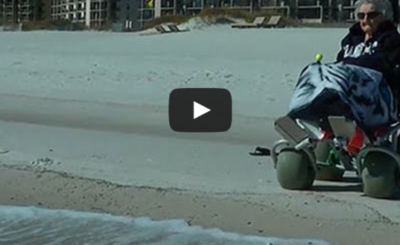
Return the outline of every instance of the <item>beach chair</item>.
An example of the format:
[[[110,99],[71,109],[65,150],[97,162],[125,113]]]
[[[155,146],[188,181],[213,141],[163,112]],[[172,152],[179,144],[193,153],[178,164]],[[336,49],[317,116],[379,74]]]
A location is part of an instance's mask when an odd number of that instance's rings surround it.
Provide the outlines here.
[[[279,15],[275,15],[277,16],[271,16],[267,23],[262,25],[262,27],[267,28],[273,28],[278,26],[281,19],[281,16]]]
[[[231,27],[234,28],[257,28],[261,26],[265,20],[265,17],[256,17],[253,21],[252,23],[236,24],[232,24]]]
[[[153,28],[149,30],[146,30],[140,33],[141,36],[153,35],[158,34],[174,33],[183,32],[187,32],[191,30],[188,28],[182,28],[175,24],[160,24],[162,25],[158,25]]]
[[[189,31],[189,28],[184,28],[177,26],[179,25],[173,24],[169,24],[168,26],[171,31],[174,32],[185,32]]]
[[[163,26],[159,25],[155,27],[155,30],[159,33],[165,33],[168,31],[166,30],[165,29]]]
[[[152,29],[148,29],[140,32],[139,35],[142,36],[157,35],[161,34],[159,30],[156,30],[156,28],[150,28]]]
[[[178,26],[174,24],[170,24],[168,25],[167,25],[169,29],[173,32],[181,32],[181,31],[178,27]]]
[[[161,33],[170,33],[174,31],[170,29],[169,25],[167,25],[163,24],[163,25],[158,26],[160,27],[160,30],[162,30]]]
[[[161,34],[167,33],[184,32],[189,31],[189,29],[187,28],[185,29],[181,28],[175,24],[164,24],[156,27],[157,31]]]

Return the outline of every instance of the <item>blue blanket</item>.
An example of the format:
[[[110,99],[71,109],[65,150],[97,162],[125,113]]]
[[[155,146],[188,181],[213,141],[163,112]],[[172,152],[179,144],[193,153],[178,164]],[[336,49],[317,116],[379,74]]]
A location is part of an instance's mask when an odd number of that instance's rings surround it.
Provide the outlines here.
[[[357,66],[338,63],[327,64],[313,63],[304,68],[301,72],[289,105],[289,116],[296,118],[300,118],[319,121],[324,118],[330,115],[341,115],[353,120],[362,128],[366,130],[387,126],[398,121],[397,107],[390,89],[381,73],[373,70]]]

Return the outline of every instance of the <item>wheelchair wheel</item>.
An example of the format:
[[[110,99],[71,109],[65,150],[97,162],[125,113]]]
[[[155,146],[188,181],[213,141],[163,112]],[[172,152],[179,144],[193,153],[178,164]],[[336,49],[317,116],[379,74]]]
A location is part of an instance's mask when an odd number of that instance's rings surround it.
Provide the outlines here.
[[[331,181],[338,181],[342,180],[345,170],[339,168],[329,163],[328,162],[331,148],[329,143],[327,142],[321,142],[317,144],[315,151],[315,153],[317,162],[319,162],[317,165],[316,180]]]
[[[315,179],[315,172],[310,158],[305,151],[297,151],[291,148],[284,148],[280,153],[277,160],[277,178],[279,183],[282,188],[290,190],[307,190],[311,188]]]
[[[363,185],[363,190],[364,194],[372,198],[389,199],[393,197],[396,189],[397,183],[396,177],[398,176],[398,168],[396,160],[391,156],[383,152],[376,152],[372,151],[367,154],[364,159],[362,172],[361,173]]]

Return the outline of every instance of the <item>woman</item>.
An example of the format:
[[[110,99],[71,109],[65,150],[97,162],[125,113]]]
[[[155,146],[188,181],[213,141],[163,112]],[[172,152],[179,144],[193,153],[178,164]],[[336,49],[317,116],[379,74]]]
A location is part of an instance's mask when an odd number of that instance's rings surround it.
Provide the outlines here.
[[[341,43],[341,49],[337,56],[337,61],[347,64],[351,64],[367,68],[373,69],[382,73],[392,89],[398,91],[400,87],[400,81],[394,81],[394,72],[396,65],[400,65],[400,35],[393,21],[393,13],[390,2],[386,0],[358,0],[355,5],[355,13],[359,21],[349,29],[349,33],[345,36]]]
[[[336,62],[328,64],[314,63],[308,66],[301,71],[296,87],[290,102],[288,115],[294,118],[301,118],[320,122],[326,125],[327,118],[332,115],[344,116],[355,121],[365,131],[372,131],[376,128],[388,126],[398,120],[397,109],[394,98],[394,91],[400,83],[394,80],[394,70],[397,64],[400,64],[400,36],[393,22],[393,12],[389,1],[379,0],[358,0],[355,5],[355,11],[359,22],[351,27],[342,41],[341,49],[337,56]]]

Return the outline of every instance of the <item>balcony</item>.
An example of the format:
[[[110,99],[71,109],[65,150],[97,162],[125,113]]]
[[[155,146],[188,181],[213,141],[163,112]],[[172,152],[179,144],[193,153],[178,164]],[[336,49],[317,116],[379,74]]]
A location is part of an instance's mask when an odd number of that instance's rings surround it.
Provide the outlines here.
[[[355,18],[354,14],[355,6],[354,8],[355,0],[346,0],[348,1],[343,1],[343,5],[338,4],[340,5],[338,7],[339,11],[340,19],[349,22],[354,22],[356,18]]]
[[[260,0],[259,2],[259,6],[261,10],[271,10],[276,12],[284,16],[290,16],[291,12],[290,6],[284,4],[286,3],[282,0]]]
[[[295,5],[297,13],[297,18],[298,18],[304,23],[322,23],[323,20],[324,8],[321,4],[320,0],[296,0],[296,5]]]

